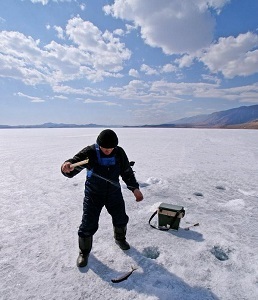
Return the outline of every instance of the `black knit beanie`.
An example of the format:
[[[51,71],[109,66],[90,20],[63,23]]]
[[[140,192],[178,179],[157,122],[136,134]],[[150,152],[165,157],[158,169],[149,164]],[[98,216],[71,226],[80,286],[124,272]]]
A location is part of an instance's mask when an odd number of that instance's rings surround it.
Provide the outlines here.
[[[98,145],[104,148],[115,148],[118,144],[118,138],[116,134],[113,130],[109,129],[106,129],[102,131],[97,138],[97,140],[96,141]]]

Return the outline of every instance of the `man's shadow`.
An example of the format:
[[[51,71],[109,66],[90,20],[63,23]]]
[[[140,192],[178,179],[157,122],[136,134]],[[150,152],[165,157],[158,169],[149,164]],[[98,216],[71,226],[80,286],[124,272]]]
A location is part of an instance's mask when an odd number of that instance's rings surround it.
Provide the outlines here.
[[[148,258],[141,253],[136,248],[132,247],[131,249],[126,251],[126,254],[132,258],[135,262],[134,266],[139,268],[126,280],[119,283],[114,283],[110,280],[116,278],[124,274],[125,273],[120,273],[112,269],[103,263],[92,254],[90,254],[89,261],[89,267],[79,270],[86,273],[90,269],[95,273],[103,280],[109,283],[114,288],[122,288],[130,291],[133,289],[141,295],[155,296],[159,299],[164,300],[181,299],[185,300],[196,299],[211,299],[215,300],[219,298],[209,290],[202,287],[196,286],[193,287],[184,282],[181,278],[167,270],[165,266],[157,263],[154,259]]]

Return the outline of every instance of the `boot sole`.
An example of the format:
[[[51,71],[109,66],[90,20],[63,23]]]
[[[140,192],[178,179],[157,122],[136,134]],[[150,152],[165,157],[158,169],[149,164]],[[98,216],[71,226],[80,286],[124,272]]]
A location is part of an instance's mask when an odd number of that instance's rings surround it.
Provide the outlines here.
[[[122,245],[118,242],[120,241],[115,240],[115,242],[119,247],[120,249],[125,250],[129,250],[130,249],[130,245],[128,243],[128,247],[127,245],[125,246]]]

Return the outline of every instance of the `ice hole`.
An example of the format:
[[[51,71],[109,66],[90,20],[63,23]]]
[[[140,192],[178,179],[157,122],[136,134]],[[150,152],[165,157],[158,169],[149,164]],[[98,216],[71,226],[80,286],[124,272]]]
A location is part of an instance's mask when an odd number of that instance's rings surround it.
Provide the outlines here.
[[[148,258],[153,259],[157,259],[159,257],[160,253],[158,249],[158,247],[147,247],[143,249],[143,255]]]

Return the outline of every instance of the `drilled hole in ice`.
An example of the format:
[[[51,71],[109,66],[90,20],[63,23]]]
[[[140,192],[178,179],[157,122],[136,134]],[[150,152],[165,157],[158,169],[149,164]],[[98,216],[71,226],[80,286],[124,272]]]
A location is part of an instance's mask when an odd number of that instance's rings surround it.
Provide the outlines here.
[[[143,249],[143,255],[148,258],[153,259],[157,259],[159,257],[160,253],[158,249],[158,247],[147,247]]]

